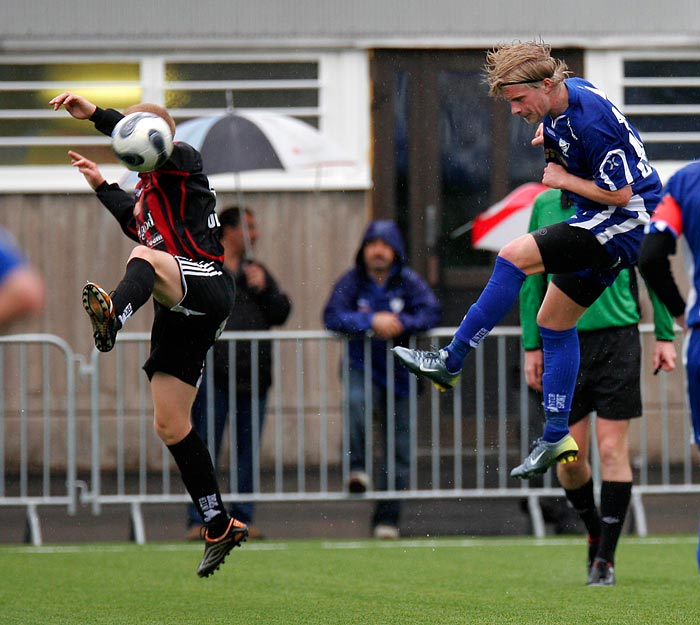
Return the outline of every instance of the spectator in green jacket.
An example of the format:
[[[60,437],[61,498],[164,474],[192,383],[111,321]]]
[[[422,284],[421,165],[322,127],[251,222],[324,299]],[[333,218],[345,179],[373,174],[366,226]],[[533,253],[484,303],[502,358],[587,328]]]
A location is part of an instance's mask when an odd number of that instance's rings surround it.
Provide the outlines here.
[[[569,423],[570,430],[580,449],[577,461],[557,465],[557,475],[569,501],[584,523],[588,534],[588,585],[611,585],[615,583],[614,567],[615,551],[629,504],[633,479],[628,446],[628,432],[631,419],[642,417],[642,406],[640,382],[641,350],[638,324],[640,317],[635,269],[626,269],[583,315],[577,324],[581,354],[581,360]],[[538,274],[527,277],[520,293],[520,309],[523,346],[525,350],[525,375],[528,386],[542,393],[543,355],[536,317],[546,291],[548,275]],[[669,371],[675,367],[676,356],[672,316],[649,289],[653,309],[656,341],[653,356],[653,368]],[[574,211],[567,203],[567,195],[556,188],[542,192],[535,200],[529,228],[531,232],[567,219]],[[596,412],[596,434],[601,466],[600,510],[596,508],[591,468],[589,461],[590,416]]]

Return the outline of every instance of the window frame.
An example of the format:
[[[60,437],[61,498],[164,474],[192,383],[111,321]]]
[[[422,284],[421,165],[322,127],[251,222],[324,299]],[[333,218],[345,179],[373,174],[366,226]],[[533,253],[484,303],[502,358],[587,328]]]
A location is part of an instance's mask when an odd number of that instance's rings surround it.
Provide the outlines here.
[[[289,172],[278,171],[244,172],[237,176],[226,174],[211,176],[212,186],[223,192],[241,189],[248,191],[369,189],[371,185],[369,162],[370,131],[369,88],[369,63],[366,50],[338,50],[327,52],[299,52],[275,51],[240,53],[105,54],[98,57],[77,54],[53,56],[29,55],[0,57],[4,64],[41,64],[106,62],[139,64],[142,100],[164,104],[166,90],[174,85],[182,87],[193,81],[167,82],[166,77],[166,63],[238,62],[306,62],[319,63],[316,80],[282,81],[287,85],[295,83],[318,89],[318,105],[313,107],[286,109],[276,108],[239,110],[268,110],[296,115],[318,115],[319,130],[344,149],[357,165],[350,167],[327,167],[319,171]],[[68,164],[64,165],[30,165],[0,166],[0,193],[37,192],[91,192],[80,174]],[[25,145],[65,145],[67,149],[88,145],[108,145],[108,138],[96,134],[92,136],[0,138],[0,143]],[[31,84],[42,90],[80,92],[81,87],[121,84],[113,80],[84,83],[52,81]],[[47,119],[57,115],[47,104],[45,112],[29,109],[0,111],[0,119],[16,118]],[[129,172],[117,164],[101,164],[104,176],[111,181],[123,181]],[[221,113],[226,109],[172,109],[175,118]],[[226,81],[226,86],[209,81],[217,89],[249,81]],[[284,86],[281,81],[274,80],[271,85]],[[136,81],[126,81],[125,85],[134,86]],[[194,82],[200,88],[204,83]],[[266,83],[259,83],[261,89]]]
[[[670,50],[648,49],[630,49],[586,50],[584,54],[585,77],[597,87],[603,90],[624,115],[649,113],[654,114],[666,112],[670,115],[680,113],[700,113],[700,105],[678,105],[671,109],[666,105],[625,105],[624,100],[624,89],[630,86],[671,86],[700,84],[700,79],[691,77],[655,78],[649,77],[641,78],[624,76],[624,62],[629,60],[676,61],[688,60],[700,62],[700,50],[689,48],[680,48]],[[700,132],[680,132],[666,133],[642,132],[642,139],[647,143],[657,140],[675,140],[700,142]],[[657,159],[652,161],[652,165],[656,168],[664,182],[676,171],[690,161],[686,160],[661,160]]]

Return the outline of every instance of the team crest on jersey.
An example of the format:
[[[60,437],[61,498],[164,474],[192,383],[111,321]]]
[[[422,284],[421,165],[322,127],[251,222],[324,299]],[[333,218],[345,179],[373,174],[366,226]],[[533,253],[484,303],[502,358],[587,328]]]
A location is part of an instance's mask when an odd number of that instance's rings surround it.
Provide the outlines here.
[[[570,147],[570,143],[566,141],[562,138],[560,138],[558,144],[559,147],[563,154],[568,157],[568,151]]]
[[[619,167],[621,163],[620,158],[615,155],[611,155],[604,164],[604,167],[606,170],[613,171]]]

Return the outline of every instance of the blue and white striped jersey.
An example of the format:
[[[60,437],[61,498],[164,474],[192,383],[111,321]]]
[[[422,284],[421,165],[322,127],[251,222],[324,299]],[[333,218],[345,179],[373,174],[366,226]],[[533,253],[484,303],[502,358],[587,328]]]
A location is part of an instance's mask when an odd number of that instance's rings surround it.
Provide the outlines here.
[[[657,173],[647,160],[643,144],[639,135],[626,118],[603,93],[586,80],[579,78],[570,78],[565,81],[568,92],[569,106],[563,114],[554,119],[549,116],[543,120],[545,157],[547,161],[559,163],[575,176],[593,181],[602,189],[612,191],[631,185],[633,193],[642,197],[647,210],[653,210],[660,198],[661,183]],[[577,208],[600,210],[608,208],[576,194],[570,194]]]
[[[545,159],[549,162],[558,163],[570,173],[582,179],[593,180],[599,188],[613,192],[630,184],[633,195],[625,207],[603,205],[579,195],[567,191],[576,209],[576,215],[567,221],[572,225],[590,230],[623,268],[635,264],[644,229],[661,197],[662,185],[657,172],[648,162],[643,145],[638,133],[604,93],[582,78],[573,78],[565,80],[569,103],[565,112],[556,118],[547,115],[543,121]]]

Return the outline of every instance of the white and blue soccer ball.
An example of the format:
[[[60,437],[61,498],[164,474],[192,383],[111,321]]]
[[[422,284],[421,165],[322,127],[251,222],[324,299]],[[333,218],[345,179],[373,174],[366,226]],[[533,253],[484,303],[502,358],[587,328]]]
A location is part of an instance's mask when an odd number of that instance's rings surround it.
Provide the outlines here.
[[[115,125],[112,134],[112,149],[121,162],[130,170],[140,172],[149,172],[155,170],[167,161],[173,150],[172,134],[166,121],[153,113],[143,112],[134,112],[126,116]]]

